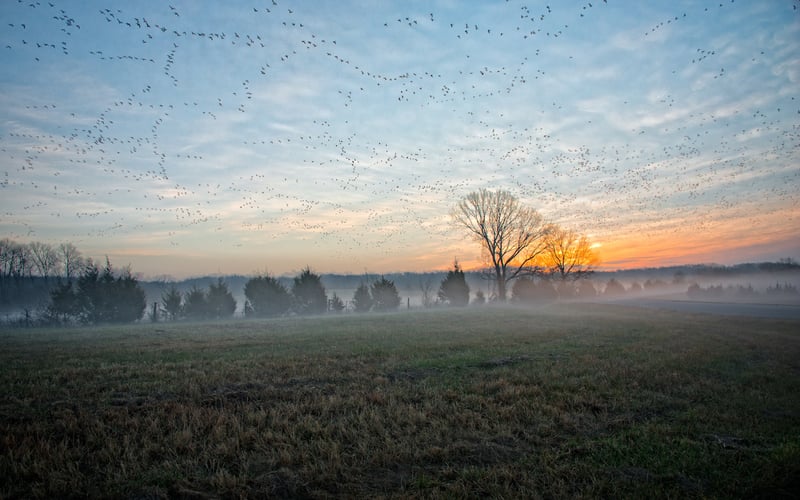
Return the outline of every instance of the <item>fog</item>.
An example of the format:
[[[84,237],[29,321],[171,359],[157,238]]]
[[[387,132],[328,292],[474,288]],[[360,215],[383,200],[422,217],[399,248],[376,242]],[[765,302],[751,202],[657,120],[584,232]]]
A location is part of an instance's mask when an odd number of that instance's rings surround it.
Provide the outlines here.
[[[675,309],[680,302],[743,304],[771,304],[800,307],[800,268],[792,267],[768,271],[761,271],[747,267],[743,270],[735,271],[743,266],[729,267],[699,266],[599,272],[584,280],[567,284],[540,277],[533,278],[537,284],[552,287],[553,291],[547,295],[527,300],[513,296],[513,282],[509,283],[509,303],[520,305],[543,305],[553,303],[613,303],[653,307],[657,305]],[[401,299],[399,310],[414,310],[447,307],[438,297],[439,286],[446,273],[442,272],[425,273],[400,273],[384,275],[394,282]],[[369,284],[381,275],[370,274],[358,275],[322,274],[322,282],[330,299],[335,294],[345,302],[345,313],[353,312],[352,301],[355,290],[361,283]],[[494,294],[494,282],[489,275],[479,272],[466,272],[466,281],[470,288],[471,307],[476,307],[476,295],[480,291],[490,305]],[[247,277],[241,276],[224,277],[237,303],[236,316],[243,316],[246,298],[243,289]],[[148,303],[159,301],[162,291],[172,284],[147,282]],[[184,281],[177,284],[178,289],[185,292],[193,286],[204,287],[219,277],[208,277]],[[578,295],[575,290],[588,284],[595,290],[594,294]],[[287,287],[291,286],[292,277],[279,278]],[[714,311],[721,313],[735,312],[736,308],[726,312],[722,307],[714,307]],[[614,290],[614,281],[623,287],[624,291]],[[700,287],[699,293],[690,293],[691,287]],[[694,310],[700,311],[700,307],[694,306]],[[680,310],[689,312],[685,307]]]

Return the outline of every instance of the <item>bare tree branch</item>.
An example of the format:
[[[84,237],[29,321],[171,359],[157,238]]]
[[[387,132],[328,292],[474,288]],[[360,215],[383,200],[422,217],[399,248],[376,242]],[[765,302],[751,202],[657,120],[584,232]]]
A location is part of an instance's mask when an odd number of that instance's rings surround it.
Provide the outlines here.
[[[493,271],[497,284],[499,300],[505,301],[508,282],[522,275],[535,273],[538,269],[535,263],[545,249],[545,239],[550,226],[544,223],[542,216],[534,209],[521,205],[518,199],[509,192],[504,190],[492,191],[481,189],[466,196],[456,205],[451,214],[456,224],[464,227],[483,248],[488,265]]]

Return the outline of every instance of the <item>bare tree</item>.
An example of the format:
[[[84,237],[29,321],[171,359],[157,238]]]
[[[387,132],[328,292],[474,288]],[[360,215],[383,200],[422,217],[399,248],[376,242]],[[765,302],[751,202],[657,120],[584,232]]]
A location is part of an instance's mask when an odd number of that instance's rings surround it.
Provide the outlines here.
[[[55,274],[60,263],[60,256],[51,244],[40,242],[31,242],[28,246],[30,250],[31,258],[34,266],[38,272],[38,274],[46,280],[48,280],[51,274]]]
[[[33,273],[33,262],[29,245],[25,244],[14,244],[9,247],[7,259],[8,274],[16,279],[21,279],[27,276],[31,277]]]
[[[498,300],[505,301],[507,284],[518,276],[534,274],[538,269],[535,264],[538,257],[545,249],[545,242],[550,226],[545,224],[541,215],[534,209],[522,205],[518,199],[509,192],[503,190],[491,191],[482,189],[466,196],[455,207],[451,215],[456,223],[466,228],[476,240],[481,244],[497,285]]]
[[[10,277],[12,274],[15,248],[19,245],[8,238],[0,239],[0,276],[5,277]]]
[[[540,261],[563,281],[574,281],[585,277],[591,273],[597,259],[586,236],[578,234],[575,230],[564,229],[554,225],[549,230],[545,245],[546,249]]]
[[[420,276],[419,283],[419,288],[422,294],[422,298],[421,299],[423,307],[428,308],[432,307],[435,303],[434,292],[434,280],[432,276],[428,275],[424,281]]]
[[[60,258],[64,277],[68,280],[77,275],[77,272],[84,267],[84,261],[80,251],[71,243],[67,242],[59,245],[57,250]]]

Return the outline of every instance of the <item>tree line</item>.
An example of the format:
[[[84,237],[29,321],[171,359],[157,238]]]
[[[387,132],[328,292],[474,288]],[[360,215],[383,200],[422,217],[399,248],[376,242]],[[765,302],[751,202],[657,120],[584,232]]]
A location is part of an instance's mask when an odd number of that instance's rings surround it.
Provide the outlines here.
[[[25,326],[40,325],[87,325],[125,323],[143,320],[150,321],[206,320],[230,318],[237,310],[237,302],[227,284],[222,278],[204,288],[195,285],[188,291],[180,292],[174,283],[161,294],[160,300],[148,305],[145,292],[139,280],[128,267],[115,269],[107,257],[102,267],[92,259],[82,260],[82,267],[71,271],[69,280],[57,275],[50,285],[47,305],[32,315],[28,309],[18,323]],[[250,278],[244,285],[245,302],[242,309],[246,317],[275,317],[287,315],[308,315],[343,312],[346,308],[345,301],[335,292],[329,295],[319,275],[306,266],[293,280],[290,287],[285,286],[278,278],[267,274]],[[401,304],[400,295],[393,281],[382,276],[369,283],[363,281],[355,291],[351,302],[353,311],[361,313],[372,311],[386,312],[398,309]],[[454,306],[467,304],[469,300],[469,288],[458,262],[442,281],[438,294],[440,301]]]
[[[597,258],[587,237],[576,231],[546,220],[534,209],[525,205],[509,191],[480,189],[465,196],[454,207],[451,214],[454,225],[465,229],[479,245],[485,258],[484,269],[494,288],[486,298],[481,291],[476,291],[473,304],[489,301],[506,302],[510,290],[512,301],[523,302],[561,298],[593,297],[599,293],[586,278],[593,274]],[[5,238],[0,241],[0,288],[6,298],[8,283],[18,287],[27,279],[43,281],[49,292],[49,302],[42,320],[52,323],[79,323],[86,324],[135,321],[144,317],[148,306],[140,284],[127,267],[116,272],[109,261],[101,268],[90,259],[85,259],[73,244],[65,243],[55,246],[37,242],[21,244]],[[275,276],[262,275],[251,278],[244,285],[244,315],[248,317],[271,317],[289,314],[321,314],[346,310],[345,301],[334,292],[329,298],[320,276],[307,267],[287,287]],[[161,300],[151,304],[147,314],[152,321],[188,319],[216,319],[230,317],[237,311],[237,303],[226,283],[220,279],[205,289],[196,286],[183,294],[174,286],[162,293]],[[354,312],[397,310],[402,300],[393,281],[382,277],[371,282],[363,281],[356,289],[350,302]],[[470,290],[460,265],[455,261],[452,268],[442,280],[434,299],[432,283],[421,284],[424,306],[429,307],[437,303],[461,307],[470,303]],[[606,285],[603,295],[625,294],[625,288],[613,279]],[[797,268],[796,262],[788,260],[779,266]],[[702,290],[691,289],[693,294],[710,293]]]
[[[62,277],[68,280],[76,276],[84,267],[86,260],[74,244],[67,242],[56,245],[35,241],[27,243],[19,243],[8,238],[2,238],[0,242],[0,280],[15,280],[30,279],[38,277],[48,280],[55,277]]]
[[[245,302],[242,309],[245,317],[262,318],[289,315],[312,315],[343,312],[347,307],[344,299],[335,292],[329,295],[320,275],[306,267],[292,281],[291,286],[287,287],[277,277],[266,274],[250,278],[244,285]],[[150,320],[158,320],[159,316],[169,320],[189,319],[193,320],[230,318],[237,310],[237,303],[224,281],[220,278],[205,289],[195,286],[183,294],[173,285],[162,294],[160,303],[155,303],[150,314]],[[369,283],[363,281],[355,290],[351,302],[353,312],[362,313],[373,311],[384,312],[397,310],[401,304],[401,298],[393,281],[382,276]],[[456,262],[455,267],[441,282],[439,292],[440,301],[455,306],[468,304],[469,298],[469,289],[463,272]]]

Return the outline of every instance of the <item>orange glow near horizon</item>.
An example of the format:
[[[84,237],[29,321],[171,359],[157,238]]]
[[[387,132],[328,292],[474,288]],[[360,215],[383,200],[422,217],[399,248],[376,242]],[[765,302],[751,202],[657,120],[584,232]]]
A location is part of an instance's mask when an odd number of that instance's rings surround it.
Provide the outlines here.
[[[792,219],[791,215],[784,212],[779,215],[773,215],[731,218],[715,223],[713,228],[703,231],[690,228],[659,232],[646,236],[631,236],[603,241],[597,251],[600,256],[599,270],[611,270],[698,264],[730,264],[748,262],[754,259],[762,260],[765,253],[772,253],[775,259],[786,257],[796,257],[800,244],[800,236],[793,231],[787,221]]]
[[[649,228],[637,231],[633,228],[621,228],[620,233],[591,239],[593,251],[597,258],[594,269],[605,271],[666,267],[675,265],[716,264],[727,265],[785,258],[797,258],[800,251],[800,236],[791,222],[800,220],[800,208],[757,212],[743,208],[739,213],[725,218],[720,214],[709,213],[710,222],[701,229],[685,220],[663,220],[660,229]],[[485,262],[478,258],[459,258],[459,262],[465,271],[485,269]],[[474,255],[480,253],[476,243]],[[440,266],[436,269],[446,268],[450,266]]]

